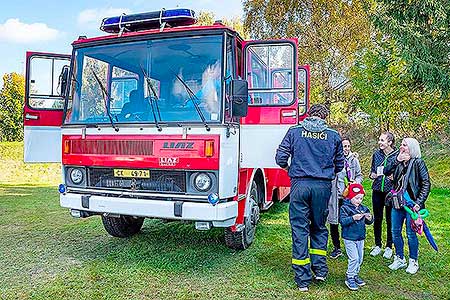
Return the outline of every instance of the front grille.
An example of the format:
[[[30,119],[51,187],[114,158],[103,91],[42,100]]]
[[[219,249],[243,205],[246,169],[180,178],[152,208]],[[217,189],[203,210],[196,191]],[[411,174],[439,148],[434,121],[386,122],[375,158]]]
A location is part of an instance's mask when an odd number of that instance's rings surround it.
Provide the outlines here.
[[[117,155],[140,155],[149,156],[153,155],[153,141],[145,140],[71,140],[71,152],[75,154],[96,154]]]
[[[88,187],[105,188],[136,191],[155,192],[186,193],[186,172],[182,171],[162,170],[150,170],[150,178],[128,178],[114,177],[114,172],[112,168],[88,168]]]

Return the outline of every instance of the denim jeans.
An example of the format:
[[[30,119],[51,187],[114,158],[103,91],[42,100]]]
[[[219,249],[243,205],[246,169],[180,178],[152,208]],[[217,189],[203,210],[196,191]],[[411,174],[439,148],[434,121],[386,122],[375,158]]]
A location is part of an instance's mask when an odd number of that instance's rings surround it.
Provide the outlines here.
[[[346,274],[348,278],[353,278],[358,275],[363,261],[364,251],[364,240],[358,241],[353,241],[344,239],[344,243],[346,251],[346,253],[348,257],[348,265],[347,272]]]
[[[402,235],[402,227],[406,219],[406,231],[408,243],[410,258],[417,260],[418,256],[418,239],[416,233],[412,229],[410,224],[412,217],[403,209],[398,209],[392,208],[392,231],[393,241],[395,248],[396,255],[403,259],[404,257],[404,241]]]

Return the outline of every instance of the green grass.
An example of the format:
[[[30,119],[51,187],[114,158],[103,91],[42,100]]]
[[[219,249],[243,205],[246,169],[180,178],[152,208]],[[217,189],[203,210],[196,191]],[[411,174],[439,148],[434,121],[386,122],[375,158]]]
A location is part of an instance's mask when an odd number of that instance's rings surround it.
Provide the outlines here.
[[[369,257],[368,252],[373,243],[372,228],[368,229],[365,261],[360,275],[369,283],[358,292],[350,292],[343,284],[347,259],[329,260],[330,274],[325,284],[313,284],[309,293],[303,294],[296,291],[290,264],[291,256],[290,227],[288,220],[288,203],[278,203],[267,213],[263,214],[258,228],[256,242],[246,251],[232,251],[223,245],[223,232],[220,228],[205,232],[196,231],[191,224],[179,222],[164,223],[157,220],[146,220],[141,234],[125,239],[111,238],[103,229],[100,218],[96,217],[81,220],[71,218],[66,209],[59,207],[57,187],[60,175],[54,176],[53,171],[59,172],[59,166],[49,165],[36,165],[25,167],[20,161],[20,144],[0,144],[0,169],[2,173],[9,172],[16,175],[1,174],[9,181],[0,181],[0,299],[294,299],[448,299],[450,292],[450,252],[450,228],[449,207],[450,188],[434,188],[427,203],[432,215],[428,223],[440,247],[440,253],[433,252],[424,237],[420,237],[420,269],[417,275],[411,276],[402,271],[392,272],[387,268],[388,262],[379,257]],[[4,165],[5,161],[16,166],[19,170]],[[366,204],[370,203],[370,194],[365,199]],[[36,178],[40,184],[30,184]],[[42,173],[29,174],[37,171]]]
[[[61,167],[59,163],[35,164],[25,164],[23,161],[23,142],[0,142],[0,183],[7,183],[14,184],[18,183],[43,184],[55,184],[61,181]]]

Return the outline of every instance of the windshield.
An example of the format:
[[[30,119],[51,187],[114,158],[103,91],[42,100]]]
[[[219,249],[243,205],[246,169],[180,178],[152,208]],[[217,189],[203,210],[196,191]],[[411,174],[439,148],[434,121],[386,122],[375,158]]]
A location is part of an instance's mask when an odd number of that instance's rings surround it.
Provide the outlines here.
[[[220,121],[221,114],[222,84],[222,35],[176,38],[131,42],[77,49],[74,53],[73,76],[66,115],[65,124],[138,123],[161,123],[205,122],[209,123]]]

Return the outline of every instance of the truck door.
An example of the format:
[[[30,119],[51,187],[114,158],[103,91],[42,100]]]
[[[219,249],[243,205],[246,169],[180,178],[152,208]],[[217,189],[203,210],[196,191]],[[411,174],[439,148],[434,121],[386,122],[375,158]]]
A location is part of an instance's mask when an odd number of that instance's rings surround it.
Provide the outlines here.
[[[248,115],[242,120],[241,135],[241,167],[253,168],[257,167],[270,168],[278,168],[274,159],[277,147],[290,127],[296,125],[307,110],[306,85],[303,79],[303,84],[299,85],[299,76],[309,76],[309,68],[297,68],[297,40],[276,40],[274,41],[253,41],[245,43],[244,52],[244,78],[248,81],[249,99]]]
[[[24,162],[61,162],[61,127],[63,119],[64,97],[70,65],[70,55],[33,52],[27,52],[26,57],[26,67],[24,113]]]
[[[297,94],[298,104],[298,113],[299,117],[298,122],[300,123],[307,115],[309,105],[310,83],[310,68],[307,64],[303,66],[298,66],[297,70],[298,70]]]

